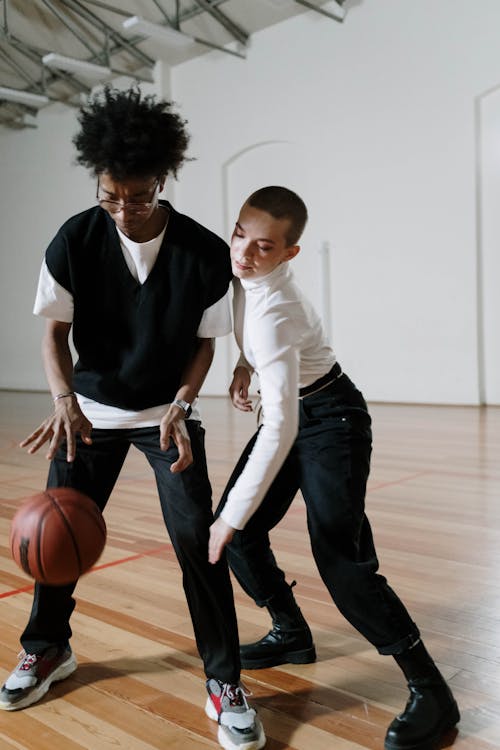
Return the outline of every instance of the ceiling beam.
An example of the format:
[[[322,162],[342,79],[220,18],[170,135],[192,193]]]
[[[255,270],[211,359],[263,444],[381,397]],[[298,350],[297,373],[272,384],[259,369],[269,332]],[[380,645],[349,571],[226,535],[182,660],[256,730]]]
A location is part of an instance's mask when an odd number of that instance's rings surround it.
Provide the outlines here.
[[[150,57],[137,48],[112,27],[86,8],[77,0],[59,0],[65,5],[71,8],[83,18],[96,28],[107,31],[111,39],[113,39],[118,46],[123,48],[143,64],[153,68],[155,63],[154,59]]]
[[[36,50],[22,41],[10,35],[7,41],[9,45],[28,58],[34,63],[39,66],[42,72],[42,77],[45,73],[42,58],[44,51]],[[71,76],[61,71],[53,71],[50,77],[52,81],[61,78],[74,89],[81,93],[89,94],[91,90],[89,87],[74,76]],[[51,83],[45,80],[45,87]]]
[[[152,0],[152,1],[157,8],[158,8],[165,19],[169,24],[169,25],[173,25],[171,20],[168,15],[164,9],[158,1],[159,0]],[[177,12],[176,21],[176,22],[178,26],[178,20],[179,16]],[[177,5],[177,11],[179,9]]]
[[[346,12],[340,5],[340,3],[333,0],[338,9],[331,12],[324,9],[319,6],[315,5],[307,0],[294,0],[299,4],[304,6],[338,22],[342,22],[345,18]]]
[[[245,46],[248,42],[249,38],[249,34],[230,19],[217,7],[213,6],[208,0],[195,0],[198,6],[199,6],[208,13],[216,20],[238,41]]]
[[[0,47],[0,57],[22,78],[32,87],[45,94],[45,91],[43,90],[43,86],[30,75],[29,75],[21,65],[10,58],[8,54]]]
[[[81,43],[92,55],[93,59],[99,59],[102,55],[102,53],[98,53],[81,33],[75,29],[73,25],[64,13],[62,13],[56,8],[54,6],[51,0],[40,0],[53,14]]]

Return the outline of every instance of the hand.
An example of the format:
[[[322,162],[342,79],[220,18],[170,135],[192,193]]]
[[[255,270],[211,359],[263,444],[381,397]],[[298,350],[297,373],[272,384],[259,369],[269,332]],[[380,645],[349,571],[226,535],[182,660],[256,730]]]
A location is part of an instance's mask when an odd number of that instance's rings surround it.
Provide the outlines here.
[[[170,446],[170,439],[172,439],[178,449],[179,457],[170,467],[170,472],[175,473],[182,471],[193,463],[193,458],[190,439],[185,422],[185,416],[182,408],[172,404],[160,423],[160,446],[161,450],[166,451]]]
[[[232,402],[235,407],[242,411],[249,412],[253,410],[252,403],[248,396],[248,391],[251,380],[250,372],[244,367],[240,366],[235,369],[229,391]]]
[[[226,545],[231,541],[235,532],[235,529],[227,524],[220,516],[211,526],[209,532],[209,562],[215,564],[220,558]]]
[[[44,444],[50,441],[46,458],[50,460],[54,457],[59,446],[65,438],[67,442],[67,462],[74,461],[76,453],[76,435],[80,433],[82,440],[88,445],[92,444],[91,433],[92,425],[82,412],[75,397],[56,400],[54,413],[49,417],[32,433],[20,443],[20,447],[28,447],[28,453],[33,454]]]

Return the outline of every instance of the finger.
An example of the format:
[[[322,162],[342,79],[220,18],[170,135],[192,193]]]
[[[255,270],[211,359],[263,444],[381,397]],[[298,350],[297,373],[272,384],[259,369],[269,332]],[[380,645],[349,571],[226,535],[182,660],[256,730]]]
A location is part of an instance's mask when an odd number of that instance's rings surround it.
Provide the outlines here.
[[[177,460],[171,465],[171,472],[175,473],[183,470],[193,463],[193,458],[190,439],[184,419],[180,421],[176,421],[172,426],[173,429],[172,438],[176,445],[179,454]]]
[[[245,401],[241,397],[239,393],[240,392],[235,392],[232,397],[232,399],[233,405],[237,407],[237,408],[241,408]]]
[[[91,423],[87,422],[81,431],[81,435],[82,441],[86,443],[87,445],[91,445],[92,443],[91,433],[92,427]]]
[[[234,402],[234,406],[240,410],[246,412],[251,411],[253,410],[252,403],[251,401],[245,401],[239,400]]]
[[[19,444],[20,447],[25,447],[34,441],[42,432],[44,428],[41,426],[38,428],[28,436],[22,440]]]
[[[160,425],[160,449],[163,451],[167,451],[171,445],[172,431],[172,425],[171,424],[167,425]]]
[[[189,443],[187,446],[178,447],[179,452],[179,456],[177,460],[172,464],[170,469],[172,473],[176,473],[184,470],[193,463],[193,458],[191,448]]]
[[[50,441],[49,448],[48,453],[47,451],[46,457],[49,461],[53,459],[62,440],[61,428],[58,428],[57,431],[53,431],[52,437]]]
[[[65,430],[66,434],[67,448],[67,462],[73,462],[75,458],[76,454],[76,442],[75,435],[71,427],[71,425],[67,425]]]
[[[28,449],[28,453],[32,454],[39,450],[38,449],[48,441],[52,439],[53,433],[52,428],[45,428],[31,444]]]
[[[221,556],[222,551],[223,547],[219,541],[211,537],[210,536],[209,549],[209,563],[214,564],[218,562]]]
[[[53,437],[49,445],[49,449],[46,454],[46,459],[48,460],[52,460],[56,454],[59,443],[60,442],[55,439],[55,437]]]

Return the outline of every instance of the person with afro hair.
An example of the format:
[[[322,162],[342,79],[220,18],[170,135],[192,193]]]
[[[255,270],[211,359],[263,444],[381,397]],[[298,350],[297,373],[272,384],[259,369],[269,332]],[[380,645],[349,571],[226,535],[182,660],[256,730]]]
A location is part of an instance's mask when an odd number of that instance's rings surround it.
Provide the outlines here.
[[[175,176],[185,160],[189,139],[185,123],[169,102],[142,95],[138,87],[123,91],[108,87],[91,97],[79,112],[80,130],[74,138],[78,163],[90,169],[96,180],[96,205],[66,220],[47,248],[40,273],[34,311],[47,319],[42,349],[45,370],[54,404],[53,413],[20,444],[32,454],[48,443],[49,469],[47,487],[68,486],[88,495],[104,510],[131,444],[144,453],[155,475],[163,517],[183,573],[183,583],[198,648],[204,667],[208,694],[205,711],[218,722],[219,743],[229,750],[256,750],[266,744],[262,726],[240,685],[239,643],[232,588],[226,559],[212,566],[208,559],[209,528],[213,522],[212,499],[197,397],[213,358],[215,337],[231,332],[231,321],[228,291],[232,274],[228,247],[222,239],[159,197],[169,175]],[[63,586],[36,585],[30,619],[20,638],[24,654],[0,691],[0,709],[20,710],[40,700],[54,682],[68,677],[78,666],[70,644],[75,583]],[[74,365],[69,344],[70,331],[78,358]]]

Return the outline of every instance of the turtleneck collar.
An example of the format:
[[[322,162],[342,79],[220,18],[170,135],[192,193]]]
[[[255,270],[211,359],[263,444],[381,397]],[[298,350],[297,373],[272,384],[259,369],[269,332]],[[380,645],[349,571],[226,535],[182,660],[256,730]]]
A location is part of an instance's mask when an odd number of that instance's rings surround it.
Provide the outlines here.
[[[279,279],[291,276],[292,272],[289,266],[289,261],[286,261],[279,264],[274,270],[262,277],[240,279],[243,289],[250,291],[251,290],[269,287],[272,284]]]

